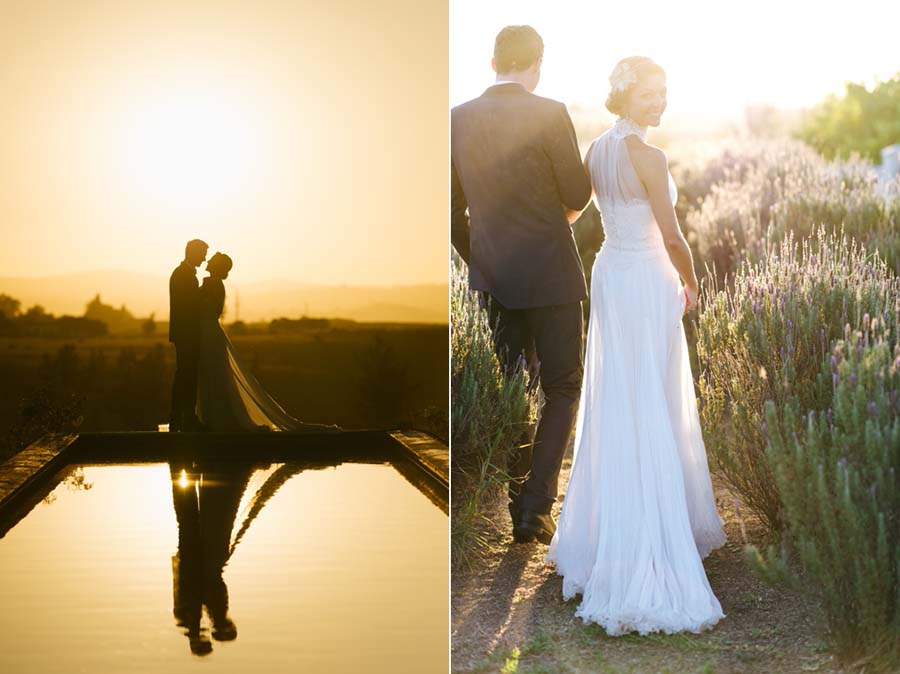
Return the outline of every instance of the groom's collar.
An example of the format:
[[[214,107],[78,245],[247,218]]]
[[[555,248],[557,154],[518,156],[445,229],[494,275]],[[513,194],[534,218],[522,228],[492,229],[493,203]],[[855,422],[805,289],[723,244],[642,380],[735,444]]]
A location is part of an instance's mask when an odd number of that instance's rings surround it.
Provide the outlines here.
[[[486,94],[503,93],[527,93],[527,91],[523,85],[517,82],[505,80],[494,83],[487,88],[484,93]]]

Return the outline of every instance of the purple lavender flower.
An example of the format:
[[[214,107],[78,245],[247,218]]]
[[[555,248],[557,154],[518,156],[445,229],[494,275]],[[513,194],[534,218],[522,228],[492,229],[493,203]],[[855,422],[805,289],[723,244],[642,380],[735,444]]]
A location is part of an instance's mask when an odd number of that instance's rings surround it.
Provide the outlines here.
[[[856,377],[855,373],[851,373],[849,377],[849,381],[851,385],[851,386],[855,386],[856,381]]]
[[[878,415],[878,409],[877,405],[874,401],[870,401],[868,405],[868,410],[870,415],[874,417]]]
[[[835,355],[831,355],[830,360],[831,366],[833,370],[836,369],[837,365],[837,359]]]

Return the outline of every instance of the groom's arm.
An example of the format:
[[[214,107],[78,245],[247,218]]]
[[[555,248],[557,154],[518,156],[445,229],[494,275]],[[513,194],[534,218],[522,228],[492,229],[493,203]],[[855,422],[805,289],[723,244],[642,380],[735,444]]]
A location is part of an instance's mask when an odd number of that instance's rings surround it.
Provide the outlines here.
[[[451,240],[452,244],[464,261],[468,264],[470,255],[469,222],[469,217],[467,212],[468,204],[452,159],[451,160]]]
[[[545,149],[551,161],[559,195],[563,205],[567,211],[582,211],[588,203],[591,193],[591,185],[578,148],[574,127],[564,104],[554,103],[555,107],[545,134]]]
[[[584,209],[574,210],[564,207],[564,211],[569,224],[572,225],[578,220],[584,211]],[[594,143],[592,143],[586,153],[582,163],[585,172],[590,182],[590,159],[591,153],[594,148]],[[594,193],[593,182],[591,185],[589,200],[594,197]]]

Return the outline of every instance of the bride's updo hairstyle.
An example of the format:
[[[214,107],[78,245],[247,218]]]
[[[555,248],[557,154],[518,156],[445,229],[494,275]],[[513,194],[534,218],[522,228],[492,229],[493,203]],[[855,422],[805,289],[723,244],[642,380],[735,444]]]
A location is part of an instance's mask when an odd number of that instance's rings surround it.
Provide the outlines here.
[[[624,104],[632,88],[640,81],[650,75],[660,74],[665,78],[665,72],[662,67],[649,58],[642,56],[631,56],[623,59],[618,62],[609,77],[610,91],[605,104],[608,110],[615,115],[621,116]]]
[[[223,280],[227,278],[229,273],[233,266],[232,259],[227,255],[217,251],[210,259],[207,264],[207,269],[212,268]]]

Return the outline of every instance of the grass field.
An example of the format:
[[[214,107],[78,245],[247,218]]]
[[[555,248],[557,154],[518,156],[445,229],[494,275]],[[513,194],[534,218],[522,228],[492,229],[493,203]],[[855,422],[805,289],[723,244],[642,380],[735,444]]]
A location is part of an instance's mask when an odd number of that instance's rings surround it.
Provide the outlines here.
[[[447,440],[448,376],[447,325],[344,323],[286,334],[249,334],[231,337],[245,365],[288,412],[303,420],[337,424],[349,428],[418,427]],[[0,339],[0,438],[6,438],[4,453],[12,452],[33,426],[39,432],[67,415],[58,411],[71,403],[71,416],[81,417],[80,430],[152,430],[168,420],[171,379],[174,368],[174,348],[163,335],[144,337],[106,337],[71,341],[29,338]]]

